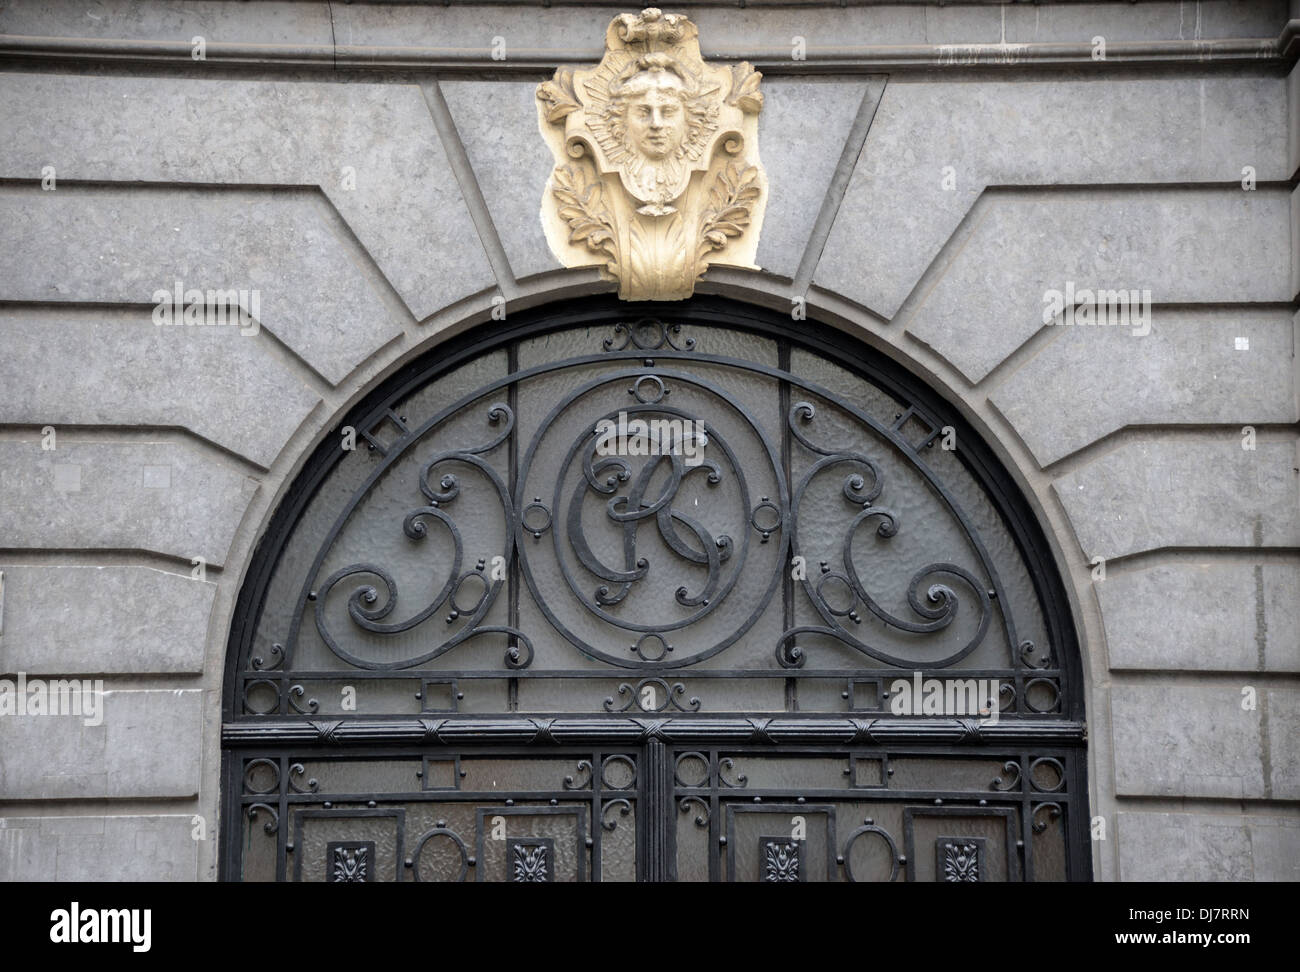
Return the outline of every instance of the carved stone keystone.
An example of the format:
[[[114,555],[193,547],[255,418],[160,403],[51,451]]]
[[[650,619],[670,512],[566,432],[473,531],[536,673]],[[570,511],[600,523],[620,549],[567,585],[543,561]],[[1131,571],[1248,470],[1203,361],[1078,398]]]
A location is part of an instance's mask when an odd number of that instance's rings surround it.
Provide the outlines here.
[[[758,156],[757,117],[762,107],[761,76],[746,61],[727,66],[707,65],[700,55],[697,27],[686,17],[651,9],[615,17],[606,31],[606,54],[594,68],[562,67],[537,89],[540,123],[557,163],[544,193],[541,218],[551,249],[565,267],[600,266],[626,300],[678,300],[688,298],[707,267],[713,263],[752,268],[767,194],[767,179]]]

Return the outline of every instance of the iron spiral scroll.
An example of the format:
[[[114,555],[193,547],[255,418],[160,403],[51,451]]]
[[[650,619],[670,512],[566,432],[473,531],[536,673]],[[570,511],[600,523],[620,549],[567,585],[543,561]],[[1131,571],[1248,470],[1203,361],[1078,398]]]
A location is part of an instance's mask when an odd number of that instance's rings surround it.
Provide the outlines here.
[[[817,564],[793,580],[820,623],[790,623],[789,614],[773,648],[779,668],[802,669],[815,645],[837,643],[888,666],[942,668],[959,663],[987,641],[996,612],[1007,640],[1006,667],[1023,666],[1023,651],[995,564],[975,526],[923,459],[918,445],[852,402],[783,368],[700,352],[679,326],[647,319],[615,325],[598,352],[519,370],[466,396],[417,427],[406,427],[327,533],[302,587],[287,637],[270,648],[277,667],[289,671],[307,617],[327,649],[348,665],[371,670],[414,669],[483,635],[504,638],[503,669],[520,671],[534,664],[536,631],[488,620],[513,581],[551,627],[586,658],[624,669],[663,670],[695,665],[745,638],[780,593],[798,562]],[[965,539],[950,557],[910,568],[904,603],[893,609],[873,592],[872,578],[900,570],[894,563],[865,562],[860,550],[866,535],[884,541],[931,525],[906,520],[889,504],[889,484],[875,447],[899,455],[931,490]],[[418,456],[419,475],[397,528],[433,578],[416,595],[400,589],[394,572],[378,560],[360,559],[327,573],[322,569],[342,530],[374,485],[404,455]],[[825,559],[800,539],[802,507],[812,485],[840,476],[839,550]],[[698,462],[637,433],[650,453],[607,454],[600,451],[602,424],[619,421],[654,428],[685,428]],[[571,369],[580,376],[539,420],[525,442],[521,437],[511,389]],[[726,386],[727,373],[789,389],[782,423],[766,423]],[[481,551],[458,513],[473,489],[476,502],[495,502],[506,540],[499,549]],[[861,633],[864,620],[894,632],[910,646],[953,631],[961,619],[961,643],[916,658]],[[421,445],[446,422],[467,416],[484,426],[477,443],[420,456]],[[821,442],[818,412],[829,407],[859,428],[855,448],[834,448]],[[418,648],[392,657],[373,645],[419,630]],[[804,466],[792,473],[792,455]]]

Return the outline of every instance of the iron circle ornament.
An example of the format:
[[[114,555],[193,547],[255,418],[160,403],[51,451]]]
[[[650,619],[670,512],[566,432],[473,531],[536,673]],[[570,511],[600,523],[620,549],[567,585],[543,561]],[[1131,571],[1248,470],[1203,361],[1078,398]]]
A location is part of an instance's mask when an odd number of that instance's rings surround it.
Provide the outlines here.
[[[412,877],[415,882],[424,882],[420,869],[423,854],[427,845],[432,841],[439,838],[450,843],[459,858],[457,877],[450,879],[450,883],[461,883],[465,882],[472,859],[469,854],[464,840],[453,831],[440,824],[419,836],[412,854],[405,863],[412,873]]]
[[[551,529],[552,553],[570,597],[560,604],[540,586],[533,564],[536,555],[522,540],[537,537],[521,516],[517,525],[520,569],[537,605],[553,627],[588,657],[627,668],[672,668],[693,664],[715,655],[740,639],[757,621],[780,585],[788,542],[789,500],[778,447],[758,421],[730,403],[726,390],[694,373],[667,368],[648,371],[643,368],[604,374],[573,389],[542,420],[519,464],[517,502],[534,487],[529,477],[552,428],[564,413],[595,394],[624,387],[635,403],[607,411],[585,425],[566,450],[553,485],[549,509],[565,529]],[[781,536],[766,587],[748,593],[742,622],[711,641],[680,650],[670,634],[696,625],[731,597],[746,566],[753,536],[765,544],[775,533]],[[688,387],[712,401],[761,446],[767,466],[763,473],[775,484],[776,499],[753,500],[744,464],[716,420],[706,423],[697,413],[667,403],[675,386]],[[734,485],[733,508],[726,532],[715,532],[690,512],[675,505],[679,490],[692,476],[714,488],[725,481]],[[683,568],[695,578],[673,586],[670,597],[638,606],[638,584],[654,572]],[[631,637],[629,654],[615,653],[579,631],[592,617]],[[621,533],[620,560],[611,563],[588,538],[594,509],[598,522]],[[698,451],[693,462],[655,437],[655,428],[680,429]],[[655,564],[636,550],[641,530],[656,531],[670,559]],[[602,442],[616,429],[631,455],[601,453]],[[645,462],[634,462],[628,440],[644,440]]]

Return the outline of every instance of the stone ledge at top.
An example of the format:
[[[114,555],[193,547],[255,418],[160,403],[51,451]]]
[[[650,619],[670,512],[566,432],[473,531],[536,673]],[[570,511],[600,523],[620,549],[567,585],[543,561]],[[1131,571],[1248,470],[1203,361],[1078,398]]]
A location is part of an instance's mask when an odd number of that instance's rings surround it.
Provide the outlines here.
[[[242,2],[238,0],[192,0],[180,6],[160,0],[98,0],[95,18],[86,18],[80,8],[57,4],[14,4],[0,11],[0,34],[186,41],[198,33],[212,40],[294,46],[467,48],[481,46],[486,54],[493,36],[526,37],[512,46],[599,52],[604,28],[613,14],[640,10],[638,2],[551,6],[540,0],[531,3],[383,4],[329,4],[322,2]],[[690,2],[664,5],[665,12],[685,13],[699,25],[706,57],[713,48],[729,51],[790,46],[791,36],[805,36],[811,48],[850,45],[946,45],[1087,42],[1100,32],[1109,43],[1242,38],[1275,39],[1288,19],[1286,0],[1244,4],[1221,0],[1201,0],[1192,15],[1175,2],[1119,6],[1105,3],[1033,4],[978,3],[969,5],[792,4],[787,0],[751,0],[748,10]]]

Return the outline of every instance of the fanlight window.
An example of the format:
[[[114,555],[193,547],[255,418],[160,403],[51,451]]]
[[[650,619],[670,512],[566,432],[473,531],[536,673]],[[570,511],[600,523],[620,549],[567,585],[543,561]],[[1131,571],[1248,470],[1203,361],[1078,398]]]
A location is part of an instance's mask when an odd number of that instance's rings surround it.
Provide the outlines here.
[[[969,429],[917,381],[831,332],[700,298],[666,316],[637,319],[624,304],[586,303],[440,350],[386,382],[314,455],[273,520],[240,599],[226,681],[226,877],[319,880],[1003,880],[1087,878],[1082,716],[1074,635],[1044,542],[1006,475]],[[345,427],[355,428],[357,449],[343,449]]]

